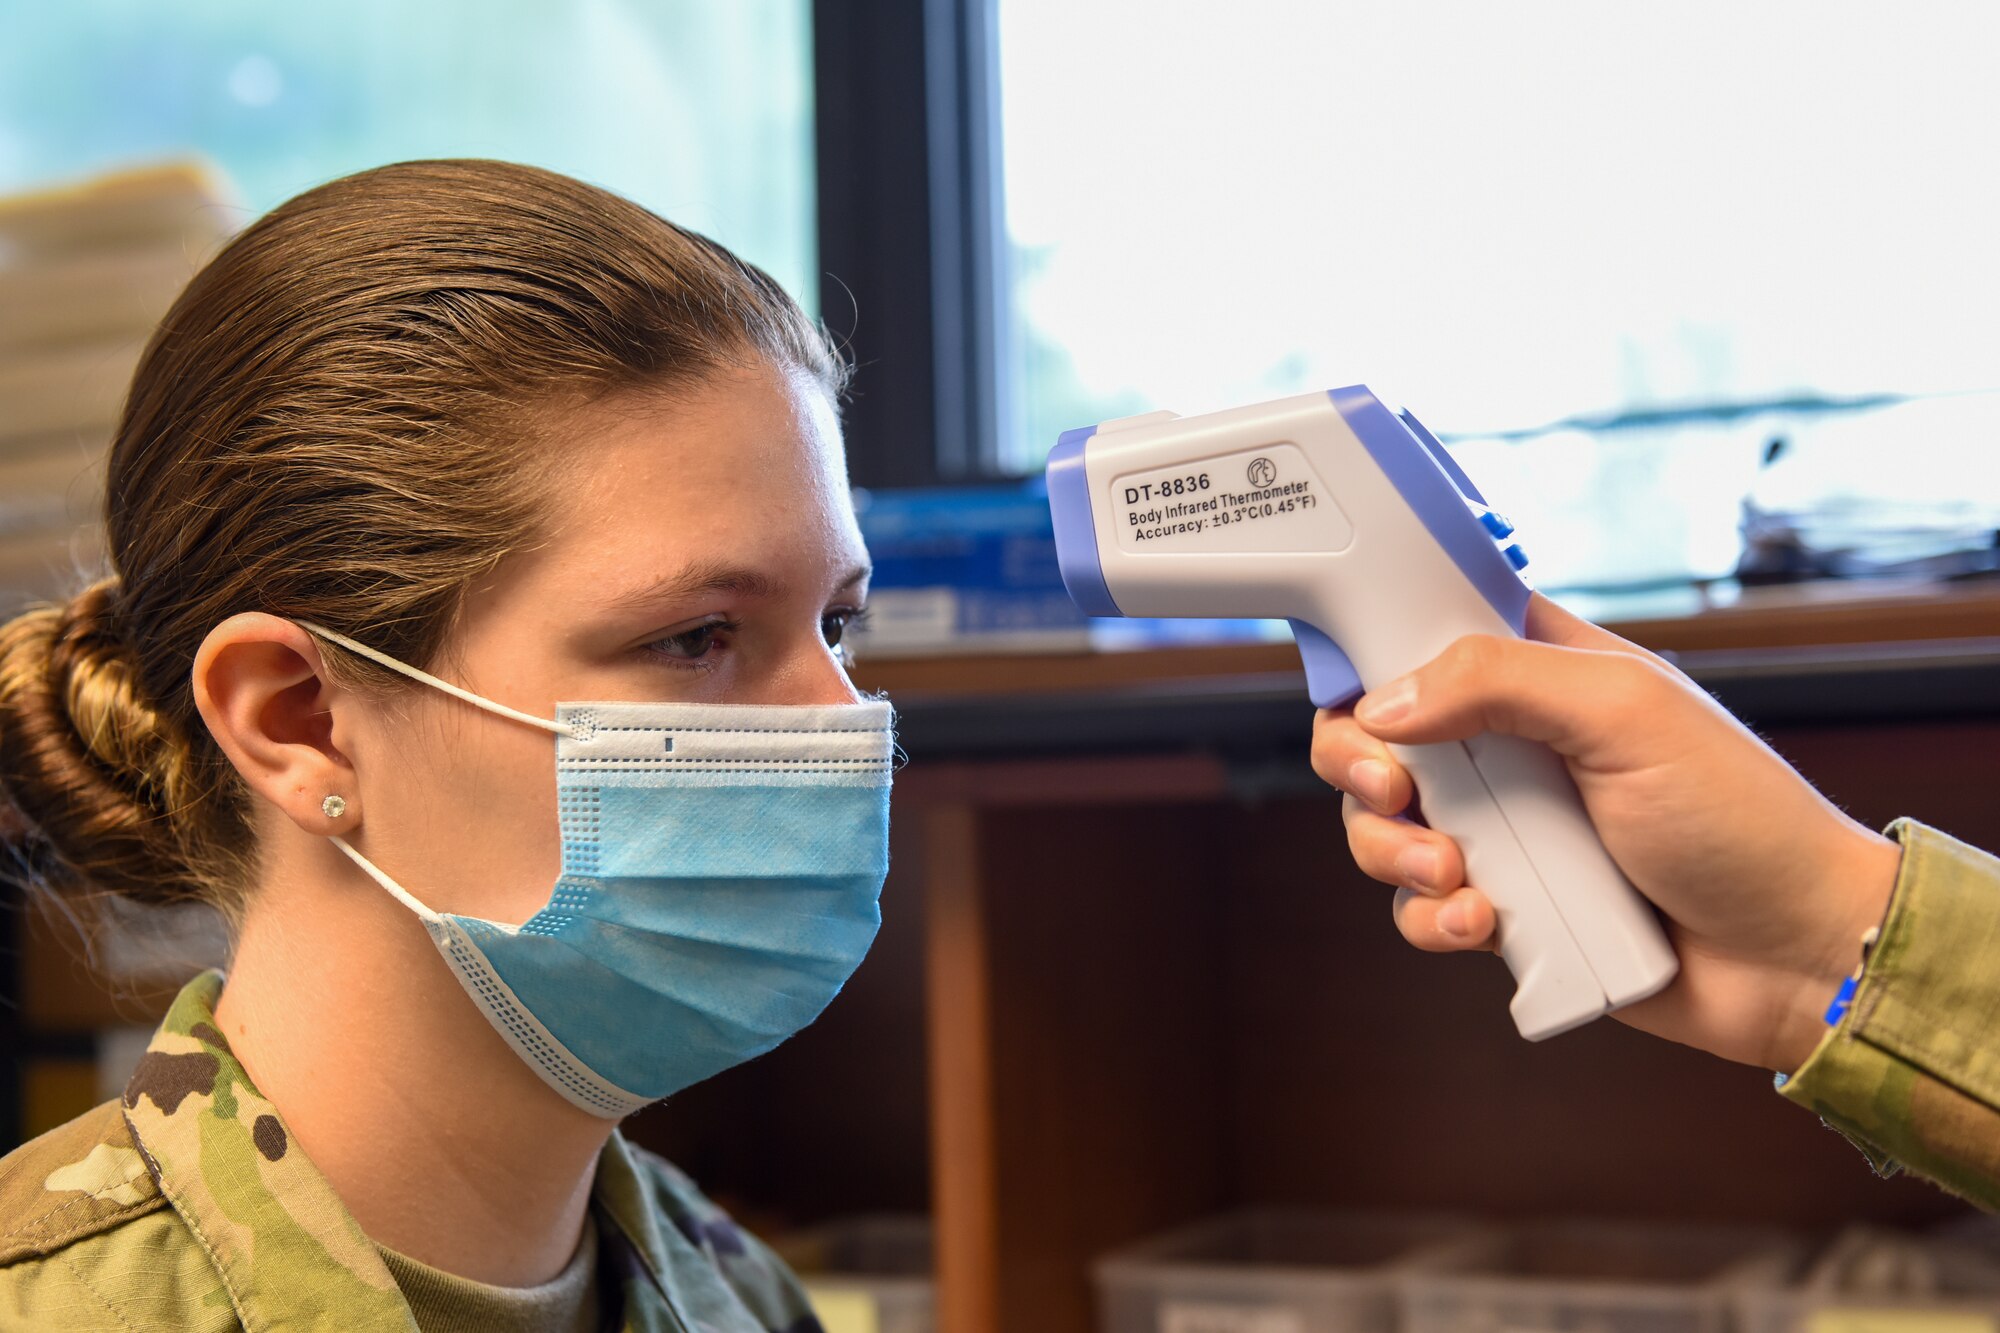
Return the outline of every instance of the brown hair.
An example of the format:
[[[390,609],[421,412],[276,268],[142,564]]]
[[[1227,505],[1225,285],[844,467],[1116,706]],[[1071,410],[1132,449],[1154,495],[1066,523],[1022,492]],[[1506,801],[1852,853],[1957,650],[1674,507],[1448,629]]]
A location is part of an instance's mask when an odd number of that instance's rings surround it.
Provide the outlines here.
[[[444,646],[468,584],[535,538],[538,486],[565,459],[544,422],[548,409],[631,391],[683,388],[721,367],[760,359],[811,373],[837,398],[847,369],[825,335],[765,272],[617,195],[541,169],[490,161],[430,161],[391,165],[334,181],[286,202],[239,235],[189,283],[143,352],[111,451],[106,488],[110,573],[64,605],[37,607],[0,627],[0,796],[0,841],[12,851],[14,877],[55,890],[91,887],[154,903],[203,899],[234,917],[255,862],[244,788],[197,713],[190,682],[191,661],[209,629],[236,612],[262,610],[366,634],[371,645],[408,663],[430,663]],[[344,683],[381,689],[402,681],[344,653],[325,660]]]

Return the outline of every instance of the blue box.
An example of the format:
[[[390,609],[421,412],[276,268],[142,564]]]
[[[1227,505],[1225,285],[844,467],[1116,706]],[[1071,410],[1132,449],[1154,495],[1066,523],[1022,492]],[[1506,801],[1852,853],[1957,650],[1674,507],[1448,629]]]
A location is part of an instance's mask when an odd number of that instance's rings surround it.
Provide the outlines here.
[[[1012,485],[854,492],[857,517],[874,566],[866,626],[855,638],[856,652],[870,656],[969,651],[1081,651],[1089,647],[1088,621],[1069,598],[1060,576],[1045,487],[1039,477]]]

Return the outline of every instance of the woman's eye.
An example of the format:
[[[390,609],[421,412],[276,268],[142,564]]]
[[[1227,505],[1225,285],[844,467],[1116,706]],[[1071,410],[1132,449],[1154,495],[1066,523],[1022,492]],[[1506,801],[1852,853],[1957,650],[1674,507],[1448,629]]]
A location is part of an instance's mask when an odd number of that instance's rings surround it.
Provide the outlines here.
[[[829,612],[822,618],[822,630],[826,643],[830,646],[840,646],[847,630],[864,622],[866,618],[866,611],[860,607]]]
[[[656,640],[649,647],[660,655],[681,662],[697,662],[711,655],[717,646],[717,635],[735,627],[728,621],[711,621],[682,632]]]

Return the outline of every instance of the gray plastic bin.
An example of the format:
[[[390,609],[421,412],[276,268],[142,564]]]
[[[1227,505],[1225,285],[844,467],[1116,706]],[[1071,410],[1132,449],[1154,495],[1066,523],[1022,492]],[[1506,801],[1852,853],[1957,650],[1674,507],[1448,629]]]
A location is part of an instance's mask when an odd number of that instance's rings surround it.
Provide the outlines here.
[[[1504,1232],[1448,1271],[1411,1277],[1403,1286],[1404,1333],[1729,1333],[1733,1294],[1746,1287],[1779,1285],[1799,1267],[1804,1247],[1787,1233],[1759,1228],[1578,1220],[1521,1225]]]
[[[1108,1255],[1094,1266],[1103,1333],[1393,1333],[1395,1326],[1395,1274],[1441,1260],[1480,1232],[1465,1220],[1448,1216],[1261,1210],[1221,1216]]]
[[[799,1275],[830,1333],[849,1328],[867,1328],[879,1333],[933,1333],[936,1326],[931,1225],[927,1218],[898,1215],[866,1215],[835,1221],[789,1237],[777,1248]]]
[[[1741,1333],[1919,1333],[2000,1333],[2000,1254],[1976,1244],[1857,1226],[1839,1235],[1798,1282],[1774,1289],[1745,1289],[1736,1298]]]

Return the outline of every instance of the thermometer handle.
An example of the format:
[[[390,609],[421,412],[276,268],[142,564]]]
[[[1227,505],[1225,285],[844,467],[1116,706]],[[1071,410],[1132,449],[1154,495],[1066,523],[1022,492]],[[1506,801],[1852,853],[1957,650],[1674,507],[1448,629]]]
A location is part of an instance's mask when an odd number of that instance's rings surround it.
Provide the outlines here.
[[[1464,854],[1468,883],[1485,894],[1496,910],[1498,951],[1518,982],[1510,1011],[1523,1037],[1540,1041],[1659,991],[1674,978],[1679,964],[1653,910],[1607,854],[1562,760],[1545,746],[1518,738],[1487,733],[1464,742],[1389,747],[1413,776],[1428,824],[1454,839]]]

